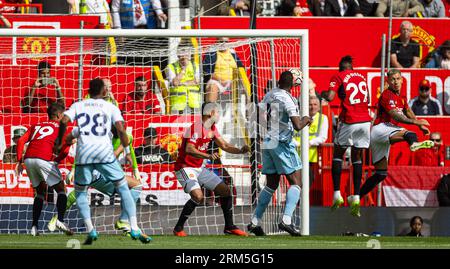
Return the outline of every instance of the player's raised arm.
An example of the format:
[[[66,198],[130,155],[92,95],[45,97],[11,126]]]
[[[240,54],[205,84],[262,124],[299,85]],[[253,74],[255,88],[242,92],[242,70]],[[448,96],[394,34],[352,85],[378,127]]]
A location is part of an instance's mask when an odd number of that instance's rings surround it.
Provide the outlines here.
[[[296,131],[300,131],[301,130],[306,126],[312,123],[312,118],[305,116],[300,119],[300,116],[292,116],[290,118],[293,124],[293,126]]]

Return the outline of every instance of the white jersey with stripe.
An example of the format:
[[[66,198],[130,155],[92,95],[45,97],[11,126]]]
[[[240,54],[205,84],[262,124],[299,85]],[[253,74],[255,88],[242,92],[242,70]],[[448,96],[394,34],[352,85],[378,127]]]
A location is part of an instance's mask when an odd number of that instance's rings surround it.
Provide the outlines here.
[[[76,155],[75,160],[77,164],[88,164],[111,163],[116,160],[113,149],[111,131],[111,125],[119,121],[124,121],[120,111],[116,106],[102,99],[86,99],[73,104],[64,114],[68,116],[71,121],[77,121],[77,128],[73,129],[72,133],[77,139]]]
[[[281,141],[282,142],[291,141],[294,131],[293,125],[289,117],[299,116],[299,110],[296,99],[287,91],[279,88],[275,88],[266,94],[259,106],[267,114],[266,133],[265,138]]]

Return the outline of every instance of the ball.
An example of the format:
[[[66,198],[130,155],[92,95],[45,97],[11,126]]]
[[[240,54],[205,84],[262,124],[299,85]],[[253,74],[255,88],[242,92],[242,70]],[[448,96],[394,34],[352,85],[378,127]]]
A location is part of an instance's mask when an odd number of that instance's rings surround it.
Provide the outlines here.
[[[299,69],[295,68],[291,68],[288,70],[292,73],[293,77],[293,82],[294,86],[299,86],[301,85],[303,80],[303,76],[302,72]]]

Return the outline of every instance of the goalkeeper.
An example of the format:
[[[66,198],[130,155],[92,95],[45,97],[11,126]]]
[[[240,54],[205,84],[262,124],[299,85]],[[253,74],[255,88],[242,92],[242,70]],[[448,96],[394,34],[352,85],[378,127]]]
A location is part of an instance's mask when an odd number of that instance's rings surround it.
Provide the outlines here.
[[[142,190],[142,186],[135,154],[134,149],[132,145],[133,139],[132,135],[128,134],[130,145],[131,156],[132,160],[133,176],[126,176],[127,183],[135,202],[139,199]],[[96,169],[92,172],[94,180],[90,186],[110,197],[115,194],[115,188],[113,183],[105,179]],[[127,233],[131,230],[127,215],[123,209],[119,218],[115,224],[115,228],[124,232]],[[115,157],[119,159],[120,155],[123,151],[123,147],[121,144],[115,128],[112,128],[113,138],[112,139]],[[73,191],[68,194],[66,207],[66,211],[70,209],[76,202],[75,191]],[[50,231],[54,231],[56,227],[57,214],[50,221],[47,226]],[[68,185],[73,179],[73,175],[75,174],[75,163],[74,163],[71,171],[67,176]],[[66,153],[63,155],[68,155],[69,147],[66,147]]]

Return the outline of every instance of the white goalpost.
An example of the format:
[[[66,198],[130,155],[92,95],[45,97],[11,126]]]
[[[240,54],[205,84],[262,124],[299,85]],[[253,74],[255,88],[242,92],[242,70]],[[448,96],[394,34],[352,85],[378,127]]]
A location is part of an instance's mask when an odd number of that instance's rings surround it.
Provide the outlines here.
[[[134,137],[134,149],[145,142],[143,138],[145,129],[152,127],[158,131],[157,142],[174,160],[185,128],[199,119],[198,114],[187,114],[175,115],[171,113],[170,90],[167,73],[170,55],[176,54],[171,45],[174,38],[184,40],[181,44],[192,57],[193,65],[198,64],[200,79],[200,94],[204,101],[206,85],[204,68],[202,62],[206,55],[227,49],[236,53],[243,65],[233,70],[232,83],[228,91],[220,93],[217,101],[222,107],[221,121],[217,126],[224,139],[238,146],[251,143],[259,143],[260,128],[259,119],[249,113],[254,105],[250,100],[254,94],[260,102],[266,90],[274,87],[280,73],[291,68],[299,68],[303,74],[303,84],[295,89],[299,99],[301,116],[309,115],[309,43],[307,30],[234,30],[226,29],[212,30],[74,29],[16,29],[0,29],[0,102],[0,158],[4,155],[5,148],[13,143],[14,129],[29,128],[31,124],[46,119],[46,114],[26,111],[22,98],[27,95],[27,89],[37,78],[37,64],[41,61],[52,62],[51,76],[57,78],[64,96],[66,108],[86,95],[88,82],[95,77],[110,78],[112,85],[112,93],[124,113],[128,132]],[[179,186],[173,171],[173,163],[151,164],[139,164],[139,175],[144,187],[137,208],[139,224],[148,234],[170,234],[188,197]],[[261,152],[255,147],[252,157],[222,153],[222,164],[207,164],[211,169],[224,179],[229,176],[234,197],[234,223],[243,229],[249,223],[261,187],[265,184],[259,168]],[[33,193],[26,173],[19,178],[14,177],[13,164],[0,163],[0,233],[27,233],[31,217]],[[221,234],[223,226],[222,211],[214,196],[205,193],[211,204],[198,207],[186,224],[187,234]],[[120,214],[120,206],[116,197],[107,197],[92,189],[89,196],[93,220],[99,232],[114,233],[114,222]],[[302,188],[300,206],[295,212],[294,223],[300,227],[302,235],[309,235],[309,143],[301,143],[302,177]],[[149,114],[126,112],[128,105],[134,106],[127,96],[134,88],[140,75],[145,77],[149,91],[153,92],[161,107],[159,112]],[[276,227],[283,208],[287,183],[282,182],[263,220],[263,229],[270,234],[280,233]],[[47,197],[47,203],[44,207],[39,229],[46,233],[46,224],[54,213],[53,197]],[[68,225],[77,232],[83,232],[83,222],[77,215],[77,210],[75,206],[67,211]],[[301,141],[309,141],[309,128],[305,127],[301,132]],[[64,176],[70,171],[71,165],[67,160],[60,168]],[[229,43],[219,44],[216,39],[229,36]],[[54,94],[48,89],[42,96]],[[256,86],[256,92],[252,92],[251,82]],[[256,66],[252,64],[252,57],[256,57]],[[256,56],[252,52],[251,46],[256,49]],[[251,160],[256,160],[256,166],[252,166]],[[134,175],[129,168],[125,173]],[[74,188],[69,184],[68,191]],[[100,64],[94,62],[100,58]]]

